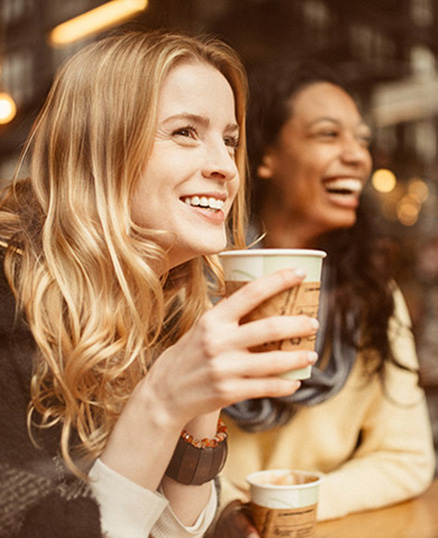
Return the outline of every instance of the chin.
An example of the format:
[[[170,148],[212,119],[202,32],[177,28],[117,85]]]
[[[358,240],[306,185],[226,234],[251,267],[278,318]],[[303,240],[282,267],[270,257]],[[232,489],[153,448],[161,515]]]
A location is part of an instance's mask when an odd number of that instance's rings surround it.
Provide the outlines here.
[[[337,230],[344,230],[353,227],[357,219],[355,215],[350,218],[334,219],[328,220],[324,223],[322,223],[321,228],[321,235],[328,234],[326,233],[334,232]]]
[[[356,219],[350,219],[352,220],[340,222],[335,226],[332,227],[332,231],[333,230],[340,229],[338,230],[344,229],[348,229],[354,226]]]
[[[180,240],[178,245],[173,245],[169,250],[169,255],[172,262],[179,264],[186,262],[198,257],[203,256],[213,255],[218,253],[226,248],[227,242],[226,237],[222,234],[215,237],[211,234],[204,233],[201,237],[198,232],[198,237],[195,237],[195,234],[182,240],[182,236],[180,236]]]
[[[215,248],[211,248],[205,249],[202,253],[202,255],[207,256],[215,255],[222,251],[226,248],[226,244],[224,244],[219,247]]]
[[[357,217],[356,211],[345,211],[335,216],[331,220],[334,228],[350,228],[356,223]]]
[[[202,252],[203,255],[213,255],[218,253],[222,251],[226,248],[227,244],[227,242],[226,238],[222,236],[216,240],[212,241],[210,241],[206,244],[204,245],[205,247]]]
[[[188,259],[193,259],[202,256],[209,256],[217,254],[226,248],[226,242],[222,242],[218,243],[202,246],[198,245],[196,249],[192,252],[192,255]]]

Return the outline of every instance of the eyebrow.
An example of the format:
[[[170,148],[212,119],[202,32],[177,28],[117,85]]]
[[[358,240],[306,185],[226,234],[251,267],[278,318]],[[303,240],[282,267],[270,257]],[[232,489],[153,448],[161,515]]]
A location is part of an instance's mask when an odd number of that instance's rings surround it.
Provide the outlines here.
[[[341,125],[342,122],[334,118],[330,117],[326,116],[328,117],[321,117],[309,123],[308,126],[310,127],[324,121],[326,121],[337,124],[337,125]],[[365,120],[362,119],[362,120],[358,122],[356,126],[359,127],[365,127],[371,130],[370,126],[368,124]]]
[[[201,126],[206,127],[210,124],[210,120],[206,117],[202,115],[195,114],[189,113],[182,113],[180,114],[176,114],[168,117],[163,121],[164,125],[173,121],[181,119]],[[238,133],[240,129],[238,123],[230,123],[226,125],[225,131],[234,131]]]

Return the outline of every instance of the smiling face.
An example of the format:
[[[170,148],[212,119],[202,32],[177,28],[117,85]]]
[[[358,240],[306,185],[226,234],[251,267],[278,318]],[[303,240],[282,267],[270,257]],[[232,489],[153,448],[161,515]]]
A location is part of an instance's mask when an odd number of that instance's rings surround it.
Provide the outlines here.
[[[365,125],[354,101],[342,88],[327,82],[318,82],[306,87],[293,97],[291,103],[292,115],[283,126],[275,143],[268,149],[258,170],[259,181],[268,180],[272,183],[271,192],[279,211],[286,217],[287,226],[299,230],[300,243],[295,246],[307,246],[313,244],[320,235],[336,229],[350,227],[355,223],[360,194],[371,172],[372,163],[369,148],[370,129]]]
[[[152,152],[134,193],[132,204],[132,218],[138,224],[146,228],[169,232],[162,238],[161,245],[169,251],[170,266],[174,267],[199,255],[212,254],[224,249],[227,243],[225,222],[239,187],[239,178],[235,157],[238,141],[238,127],[235,116],[235,103],[232,89],[225,77],[210,64],[199,62],[185,62],[174,67],[165,80],[160,93],[156,134]]]

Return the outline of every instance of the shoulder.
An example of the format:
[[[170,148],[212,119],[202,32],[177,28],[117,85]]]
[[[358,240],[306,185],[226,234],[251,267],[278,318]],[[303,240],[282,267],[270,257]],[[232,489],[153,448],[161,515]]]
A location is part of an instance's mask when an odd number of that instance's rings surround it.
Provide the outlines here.
[[[408,306],[401,290],[394,282],[391,286],[392,295],[394,303],[394,310],[389,326],[389,334],[390,338],[404,337],[413,339],[412,324]]]
[[[394,317],[410,327],[411,323],[410,315],[406,301],[401,290],[395,282],[391,282],[391,287],[394,303]]]
[[[395,358],[398,363],[411,370],[418,371],[419,365],[416,349],[415,340],[408,306],[401,290],[394,282],[392,288],[394,304],[394,312],[389,324],[388,335],[393,353]]]
[[[7,243],[0,239],[0,335],[5,336],[13,330],[14,321],[16,317],[16,302],[13,293],[6,277],[4,263],[5,259],[6,249],[9,248]]]
[[[3,365],[3,372],[8,363],[15,370],[22,370],[28,377],[30,365],[29,356],[34,353],[35,344],[25,317],[23,313],[18,310],[14,294],[6,277],[4,263],[6,248],[0,244],[0,359]]]

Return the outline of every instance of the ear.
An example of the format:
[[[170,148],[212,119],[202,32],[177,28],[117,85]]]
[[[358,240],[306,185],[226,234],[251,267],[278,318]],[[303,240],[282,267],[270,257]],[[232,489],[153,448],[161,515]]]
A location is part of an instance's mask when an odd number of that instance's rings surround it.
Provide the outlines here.
[[[272,156],[268,150],[264,155],[262,161],[262,163],[258,166],[257,170],[257,174],[260,178],[264,179],[268,179],[272,178],[273,172],[273,160]]]

